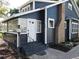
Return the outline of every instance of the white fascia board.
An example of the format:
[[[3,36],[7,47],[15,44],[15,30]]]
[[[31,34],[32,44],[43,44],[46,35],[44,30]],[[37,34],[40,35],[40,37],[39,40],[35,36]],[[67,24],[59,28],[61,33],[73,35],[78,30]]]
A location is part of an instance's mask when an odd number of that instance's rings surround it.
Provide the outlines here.
[[[71,17],[73,18],[66,18],[71,20],[72,20],[72,19],[79,22],[79,19],[75,18]]]
[[[43,2],[52,3],[56,3],[60,1],[53,1],[41,0],[36,0],[34,1]]]
[[[60,1],[57,3],[46,6],[45,8],[49,8],[55,6],[59,4],[64,3],[70,0],[66,0],[64,1]]]
[[[30,13],[36,12],[42,10],[46,9],[44,8],[41,8],[33,10],[26,12],[24,12],[16,14],[13,15],[1,22],[9,21],[7,20],[17,17],[24,15],[26,15]]]

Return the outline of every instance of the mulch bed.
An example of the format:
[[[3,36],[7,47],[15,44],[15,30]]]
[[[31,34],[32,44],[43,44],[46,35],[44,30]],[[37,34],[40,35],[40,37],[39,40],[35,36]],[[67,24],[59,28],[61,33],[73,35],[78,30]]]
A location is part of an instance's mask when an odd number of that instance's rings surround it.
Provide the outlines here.
[[[70,51],[73,47],[77,46],[78,44],[75,45],[71,47],[70,45],[69,47],[64,45],[65,44],[61,45],[63,44],[53,44],[52,46],[52,44],[48,46],[51,48],[53,48],[61,51],[66,52]]]
[[[69,48],[61,45],[52,45],[48,47],[52,48],[65,52],[67,52],[72,49]]]

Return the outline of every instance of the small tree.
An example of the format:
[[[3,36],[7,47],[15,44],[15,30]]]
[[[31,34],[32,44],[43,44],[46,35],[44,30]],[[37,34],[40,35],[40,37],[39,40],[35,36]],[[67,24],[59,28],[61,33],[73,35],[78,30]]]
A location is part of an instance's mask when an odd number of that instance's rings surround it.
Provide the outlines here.
[[[77,4],[79,7],[79,0],[77,0]]]
[[[8,9],[6,7],[2,6],[0,8],[0,17],[5,16],[7,15]]]
[[[10,9],[10,12],[9,13],[11,17],[13,14],[19,13],[19,10],[14,8],[15,9]]]
[[[0,0],[0,17],[7,16],[8,10],[9,9],[5,6],[8,5],[8,2],[4,0]]]

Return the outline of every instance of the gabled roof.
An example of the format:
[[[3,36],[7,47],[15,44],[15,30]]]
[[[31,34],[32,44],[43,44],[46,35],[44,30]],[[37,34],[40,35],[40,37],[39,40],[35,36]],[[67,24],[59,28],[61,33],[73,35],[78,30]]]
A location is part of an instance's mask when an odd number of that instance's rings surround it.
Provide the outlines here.
[[[40,8],[33,10],[26,12],[22,12],[14,15],[4,20],[3,22],[5,22],[13,18],[19,17],[23,15],[24,15],[35,12],[46,9],[60,4],[63,3],[67,2],[69,0],[64,0],[66,1],[59,1],[58,3],[52,4],[42,8]]]
[[[78,17],[79,19],[79,9],[76,2],[74,1],[76,0],[70,0],[70,1],[72,4]]]
[[[59,1],[51,1],[39,0],[31,0],[25,3],[20,7],[19,6],[20,9],[25,6],[32,2],[38,1],[36,2],[42,2],[53,3],[57,3]]]

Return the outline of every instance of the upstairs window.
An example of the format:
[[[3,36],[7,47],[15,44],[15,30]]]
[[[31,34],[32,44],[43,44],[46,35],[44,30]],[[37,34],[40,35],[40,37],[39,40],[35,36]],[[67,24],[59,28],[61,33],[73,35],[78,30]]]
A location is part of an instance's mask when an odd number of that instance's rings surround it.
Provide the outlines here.
[[[72,4],[70,3],[68,3],[68,9],[72,10]]]
[[[67,22],[65,20],[64,24],[64,28],[67,29]]]
[[[22,8],[22,12],[30,11],[31,7],[30,9],[30,5],[28,5]]]
[[[54,23],[55,25],[54,19],[50,18],[48,20],[48,27],[50,28],[54,28]]]

